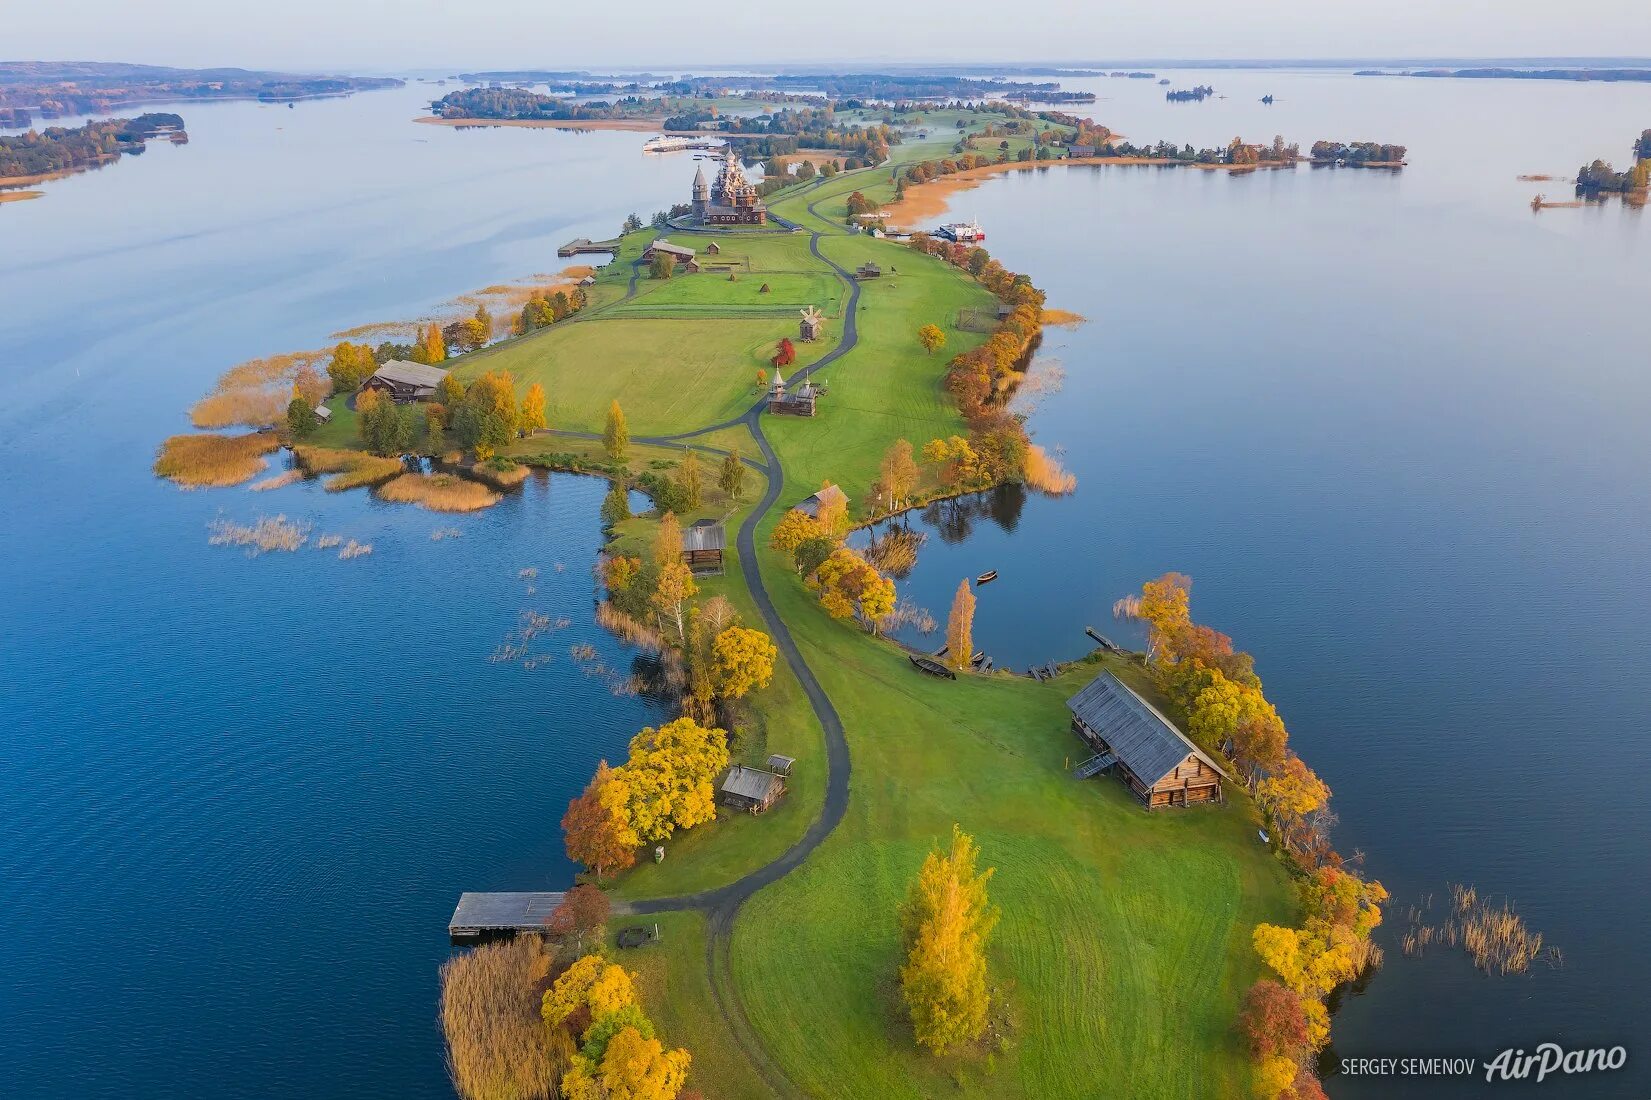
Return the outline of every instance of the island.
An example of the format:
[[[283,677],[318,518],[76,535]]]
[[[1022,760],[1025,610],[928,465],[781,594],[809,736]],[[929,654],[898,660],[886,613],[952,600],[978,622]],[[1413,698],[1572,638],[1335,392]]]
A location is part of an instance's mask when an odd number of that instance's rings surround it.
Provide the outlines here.
[[[1580,169],[1575,181],[1576,194],[1585,198],[1595,198],[1608,193],[1620,194],[1630,201],[1643,205],[1651,179],[1651,129],[1647,129],[1632,143],[1631,152],[1633,166],[1626,171],[1616,172],[1610,162],[1598,159]]]
[[[401,86],[404,82],[396,78],[321,76],[229,68],[189,69],[123,63],[27,61],[0,63],[0,109],[28,111],[47,119],[80,114],[102,114],[129,105],[187,100],[258,99],[276,103]]]
[[[442,1020],[460,1096],[595,1097],[598,1079],[666,1097],[1096,1095],[1096,1066],[1128,1067],[1108,1076],[1108,1095],[1321,1093],[1312,1066],[1330,1036],[1329,995],[1380,961],[1370,941],[1386,893],[1351,870],[1330,844],[1329,789],[1295,753],[1248,654],[1193,616],[1190,579],[1171,572],[1120,598],[1116,614],[1145,633],[1145,651],[1131,652],[1089,629],[1097,648],[1080,659],[1016,671],[995,666],[972,634],[976,590],[991,577],[960,578],[939,644],[914,650],[888,637],[903,608],[890,578],[910,540],[849,541],[851,530],[922,505],[959,506],[994,485],[1062,495],[1077,487],[1009,405],[1050,315],[1034,274],[1012,271],[976,241],[862,231],[855,211],[887,206],[960,156],[1015,159],[1111,131],[989,104],[893,112],[886,162],[785,177],[763,200],[762,218],[712,216],[749,207],[753,184],[730,156],[712,182],[683,170],[684,214],[632,215],[611,242],[611,261],[552,292],[536,287],[513,318],[495,311],[423,327],[414,343],[377,349],[346,341],[325,352],[242,365],[196,411],[196,424],[262,426],[244,435],[184,435],[161,451],[156,472],[185,481],[193,450],[222,451],[242,481],[284,446],[295,452],[294,474],[431,507],[455,493],[502,495],[526,468],[581,471],[610,481],[600,518],[610,536],[595,578],[598,621],[649,652],[674,716],[636,732],[622,758],[601,763],[560,819],[569,855],[586,873],[549,891],[484,894],[456,882],[449,934],[467,948],[443,966]]]
[[[39,133],[32,130],[20,135],[0,136],[0,193],[114,163],[124,154],[142,154],[147,140],[161,135],[180,143],[188,141],[182,117],[171,113],[148,113],[132,118],[116,118],[97,121],[75,128],[49,127]]]

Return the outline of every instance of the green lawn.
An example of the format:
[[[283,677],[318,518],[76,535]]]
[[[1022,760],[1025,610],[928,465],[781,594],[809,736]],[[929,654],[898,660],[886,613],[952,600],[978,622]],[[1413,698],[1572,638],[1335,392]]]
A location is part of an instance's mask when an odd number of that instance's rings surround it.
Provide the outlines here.
[[[1070,733],[1063,701],[1098,669],[1087,665],[1049,685],[1007,676],[940,681],[917,674],[899,653],[823,616],[810,595],[775,569],[771,590],[847,727],[854,770],[846,820],[803,867],[756,897],[741,910],[733,944],[734,971],[750,1016],[775,1058],[813,1095],[883,1099],[951,1094],[1040,1097],[1199,1097],[1242,1094],[1248,1063],[1231,1029],[1238,996],[1260,971],[1248,943],[1255,922],[1288,919],[1292,909],[1285,872],[1257,841],[1248,804],[1148,815],[1114,779],[1076,781],[1067,770],[1088,752]],[[898,1004],[897,908],[926,851],[957,822],[974,835],[995,875],[989,892],[1003,915],[991,952],[993,982],[1013,1024],[1011,1041],[992,1057],[936,1059],[916,1051]]]
[[[746,274],[738,272],[731,282],[727,273],[703,272],[691,275],[681,275],[668,280],[640,279],[637,299],[616,308],[617,313],[655,308],[664,305],[687,305],[729,312],[760,309],[782,313],[793,322],[802,306],[812,305],[829,315],[838,314],[845,291],[841,281],[810,256],[814,271]]]
[[[756,371],[766,368],[780,338],[795,335],[796,323],[789,318],[741,319],[651,319],[599,315],[583,321],[563,324],[456,359],[453,367],[466,381],[488,370],[504,369],[512,373],[521,392],[535,381],[545,385],[551,427],[601,431],[610,401],[617,398],[625,411],[631,435],[663,434],[731,419],[748,407]],[[825,345],[798,345],[800,362],[824,353]]]

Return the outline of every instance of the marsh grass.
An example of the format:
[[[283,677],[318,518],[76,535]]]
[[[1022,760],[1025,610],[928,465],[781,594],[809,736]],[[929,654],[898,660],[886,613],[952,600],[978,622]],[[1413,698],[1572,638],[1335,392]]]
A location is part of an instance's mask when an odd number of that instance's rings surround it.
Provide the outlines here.
[[[1026,484],[1048,495],[1066,495],[1076,490],[1077,477],[1067,471],[1039,445],[1029,445],[1026,457],[1024,477]]]
[[[209,523],[209,545],[244,547],[248,555],[254,557],[266,552],[295,552],[309,540],[310,525],[289,521],[283,514],[272,517],[260,516],[250,525],[237,523],[222,517],[217,518]]]
[[[257,481],[249,487],[252,491],[268,491],[284,487],[295,483],[303,479],[303,471],[296,469],[290,469],[279,474]]]
[[[540,936],[522,935],[508,942],[481,946],[451,958],[441,966],[441,1020],[447,1043],[447,1065],[458,1095],[467,1100],[550,1100],[570,1062],[573,1046],[564,1029],[547,1029],[541,1021],[540,1006],[548,959]]]
[[[293,447],[294,455],[301,468],[309,475],[330,473],[336,475],[326,480],[325,487],[330,492],[344,491],[385,481],[403,472],[405,468],[399,458],[375,456],[359,451],[303,445]]]
[[[517,487],[526,480],[530,472],[527,466],[515,463],[507,469],[498,469],[486,463],[476,463],[464,468],[464,473],[468,476],[501,491]]]
[[[370,555],[374,549],[371,543],[361,543],[354,539],[350,539],[340,550],[338,556],[339,560],[348,560],[359,557]]]
[[[468,512],[490,507],[502,499],[500,495],[481,484],[452,474],[426,474],[404,473],[378,486],[377,493],[383,499],[398,503],[414,503],[434,511],[447,512]]]
[[[219,487],[235,485],[249,480],[269,465],[263,457],[280,447],[279,440],[272,434],[251,433],[237,436],[210,434],[172,436],[161,444],[153,469],[156,474],[188,487]]]
[[[1426,923],[1426,916],[1431,907],[1431,896],[1420,906],[1409,909],[1410,926],[1401,937],[1402,949],[1407,956],[1421,957],[1428,947],[1435,945],[1461,949],[1486,973],[1504,975],[1525,973],[1535,961],[1546,961],[1551,966],[1559,965],[1563,960],[1557,948],[1544,945],[1541,933],[1532,932],[1506,899],[1498,904],[1480,896],[1474,887],[1453,883],[1451,916],[1441,925]]]
[[[867,547],[864,556],[867,561],[880,571],[900,579],[908,577],[917,562],[919,552],[927,537],[925,533],[903,528],[892,528],[883,534],[873,538]]]
[[[317,367],[327,357],[325,351],[301,351],[276,356],[247,360],[228,369],[220,378],[213,391],[198,401],[190,410],[191,422],[199,429],[215,429],[234,426],[263,427],[276,425],[284,419],[286,407],[291,398],[293,385],[303,367]],[[313,400],[324,398],[324,393],[307,395]]]

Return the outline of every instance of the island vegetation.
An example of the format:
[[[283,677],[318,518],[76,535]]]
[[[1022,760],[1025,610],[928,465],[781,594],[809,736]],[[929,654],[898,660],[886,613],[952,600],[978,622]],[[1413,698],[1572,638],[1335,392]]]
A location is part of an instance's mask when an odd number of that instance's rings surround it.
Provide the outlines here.
[[[0,62],[0,107],[32,112],[46,119],[79,114],[102,114],[135,104],[189,100],[256,99],[281,102],[402,86],[403,82],[397,78],[322,76],[228,68],[190,69],[123,63],[35,61]]]
[[[31,130],[19,135],[0,135],[0,186],[37,182],[112,163],[125,154],[142,153],[146,140],[162,134],[183,135],[183,119],[174,113],[147,113],[136,117],[99,120],[74,128],[48,127],[41,131]]]
[[[667,100],[631,95],[608,101],[582,102],[541,94],[521,88],[477,87],[453,91],[432,102],[431,114],[444,119],[462,119],[528,121],[593,121],[629,118],[660,118],[668,108]]]
[[[1397,168],[1404,166],[1407,150],[1405,146],[1367,142],[1345,143],[1327,140],[1313,142],[1309,155],[1315,165],[1344,167]]]
[[[1212,86],[1204,85],[1199,85],[1189,89],[1176,89],[1165,92],[1165,100],[1171,102],[1201,102],[1215,94],[1215,90]]]
[[[1651,179],[1651,129],[1646,129],[1632,144],[1633,168],[1618,173],[1609,162],[1597,159],[1581,168],[1575,180],[1576,194],[1585,197],[1594,197],[1608,193],[1620,194],[1643,202]]]

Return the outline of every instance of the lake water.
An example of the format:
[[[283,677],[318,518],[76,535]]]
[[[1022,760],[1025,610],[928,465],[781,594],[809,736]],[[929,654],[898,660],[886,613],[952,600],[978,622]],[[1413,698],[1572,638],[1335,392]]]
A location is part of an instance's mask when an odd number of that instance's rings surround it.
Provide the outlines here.
[[[407,121],[439,88],[427,86],[286,107],[185,105],[191,141],[48,186],[45,199],[0,206],[0,296],[9,399],[0,408],[0,554],[10,703],[0,780],[12,991],[0,999],[0,1080],[17,1096],[448,1096],[434,1005],[446,921],[459,890],[551,887],[568,881],[557,820],[594,765],[660,712],[568,654],[583,642],[621,674],[634,656],[590,622],[599,482],[552,476],[491,511],[451,519],[317,488],[181,492],[148,476],[153,449],[228,364],[324,342],[334,329],[411,315],[477,286],[560,268],[554,247],[680,200],[692,162],[640,155],[641,134],[415,127]],[[1646,769],[1651,481],[1643,314],[1651,229],[1621,204],[1532,215],[1525,173],[1567,174],[1596,155],[1618,159],[1651,119],[1651,88],[1356,78],[1341,73],[1168,73],[1178,86],[1209,82],[1230,98],[1168,105],[1155,82],[1098,79],[1091,114],[1134,140],[1368,139],[1410,146],[1404,173],[1301,170],[1236,178],[1191,171],[1059,169],[991,181],[952,205],[987,227],[991,251],[1091,322],[1049,334],[1039,359],[1065,376],[1032,416],[1035,432],[1081,479],[1076,496],[991,501],[962,542],[932,537],[906,590],[942,612],[959,577],[996,567],[1002,578],[982,591],[976,640],[1010,667],[1082,653],[1086,623],[1123,639],[1111,602],[1170,568],[1193,575],[1195,612],[1251,650],[1301,752],[1336,790],[1340,841],[1394,892],[1387,968],[1337,1019],[1340,1054],[1491,1054],[1541,1041],[1630,1047],[1627,1073],[1560,1085],[1566,1096],[1642,1096],[1651,1082],[1651,962],[1632,937],[1651,912],[1644,867],[1651,812],[1634,779]],[[1456,880],[1506,895],[1566,955],[1563,969],[1489,980],[1453,954],[1406,960],[1395,945],[1405,905]],[[278,513],[375,546],[355,561],[313,548],[255,558],[207,543],[208,522]],[[488,661],[529,610],[569,623],[534,640],[550,664]],[[1392,1084],[1338,1078],[1337,1097],[1394,1096]]]

